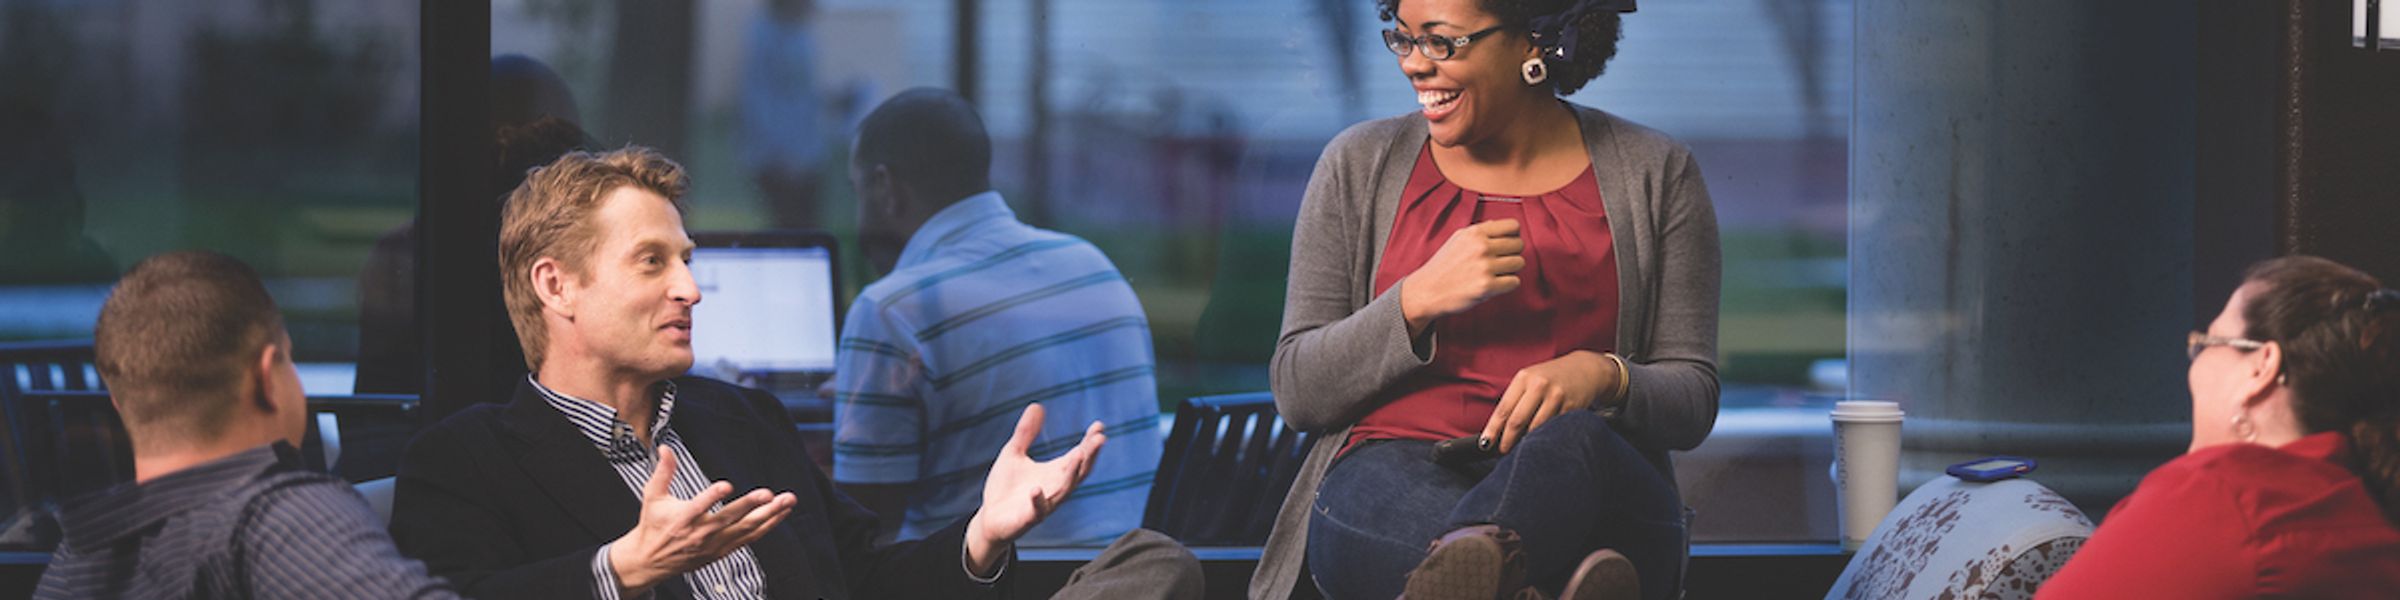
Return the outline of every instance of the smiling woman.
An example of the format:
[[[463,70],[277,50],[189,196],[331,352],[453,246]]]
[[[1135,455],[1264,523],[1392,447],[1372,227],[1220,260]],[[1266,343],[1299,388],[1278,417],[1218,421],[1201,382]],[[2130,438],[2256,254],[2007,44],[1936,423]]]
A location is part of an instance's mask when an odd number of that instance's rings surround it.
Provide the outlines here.
[[[1336,434],[1338,442],[1317,445],[1283,509],[1251,589],[1253,597],[1285,598],[1299,585],[1301,561],[1328,597],[1455,596],[1505,596],[1527,586],[1565,597],[1669,597],[1678,585],[1685,523],[1665,453],[1693,447],[1706,437],[1717,412],[1716,313],[1720,264],[1714,211],[1696,164],[1682,144],[1638,124],[1558,99],[1596,78],[1615,53],[1620,17],[1633,3],[1619,0],[1392,0],[1378,4],[1395,27],[1382,34],[1424,109],[1351,127],[1327,147],[1307,188],[1295,232],[1284,325],[1270,374],[1280,412],[1297,426]],[[1452,439],[1479,452],[1433,454],[1436,442]]]

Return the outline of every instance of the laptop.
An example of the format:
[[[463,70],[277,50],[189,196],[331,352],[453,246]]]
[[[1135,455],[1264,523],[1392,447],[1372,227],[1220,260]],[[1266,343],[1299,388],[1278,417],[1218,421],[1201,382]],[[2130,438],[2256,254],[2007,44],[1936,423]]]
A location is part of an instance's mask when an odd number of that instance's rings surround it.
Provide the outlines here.
[[[823,403],[814,390],[833,375],[841,315],[836,238],[821,231],[771,230],[742,232],[698,232],[692,235],[696,245],[690,266],[703,300],[694,307],[692,338],[695,360],[691,373],[772,391],[798,412]]]

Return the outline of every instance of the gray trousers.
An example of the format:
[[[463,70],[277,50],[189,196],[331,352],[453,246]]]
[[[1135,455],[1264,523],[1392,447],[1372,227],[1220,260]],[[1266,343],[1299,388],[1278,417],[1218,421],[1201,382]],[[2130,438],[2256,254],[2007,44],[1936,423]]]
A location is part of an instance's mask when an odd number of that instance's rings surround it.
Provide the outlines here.
[[[1174,539],[1155,531],[1137,528],[1118,538],[1090,562],[1073,572],[1052,600],[1118,600],[1122,599],[1201,600],[1204,596],[1204,579],[1200,563],[1194,554]]]

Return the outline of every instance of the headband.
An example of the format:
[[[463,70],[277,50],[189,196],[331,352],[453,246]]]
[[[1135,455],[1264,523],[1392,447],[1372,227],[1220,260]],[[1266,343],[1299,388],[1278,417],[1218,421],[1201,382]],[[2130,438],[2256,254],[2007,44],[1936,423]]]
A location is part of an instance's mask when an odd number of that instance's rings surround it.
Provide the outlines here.
[[[2376,290],[2365,295],[2361,307],[2371,315],[2395,306],[2400,306],[2400,291],[2386,288]]]
[[[1565,10],[1554,14],[1534,17],[1529,22],[1534,44],[1545,49],[1552,58],[1567,61],[1574,61],[1579,43],[1579,31],[1573,25],[1585,15],[1603,11],[1625,13],[1636,12],[1636,0],[1578,0]]]

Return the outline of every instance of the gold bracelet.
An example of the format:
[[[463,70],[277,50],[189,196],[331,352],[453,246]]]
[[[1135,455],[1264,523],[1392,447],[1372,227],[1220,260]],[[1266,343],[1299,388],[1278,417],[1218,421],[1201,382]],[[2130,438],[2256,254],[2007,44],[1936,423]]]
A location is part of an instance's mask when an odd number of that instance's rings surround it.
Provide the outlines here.
[[[1621,406],[1628,400],[1630,381],[1630,372],[1627,362],[1620,356],[1612,352],[1607,352],[1602,355],[1614,362],[1619,370],[1619,376],[1614,396],[1611,404]]]

